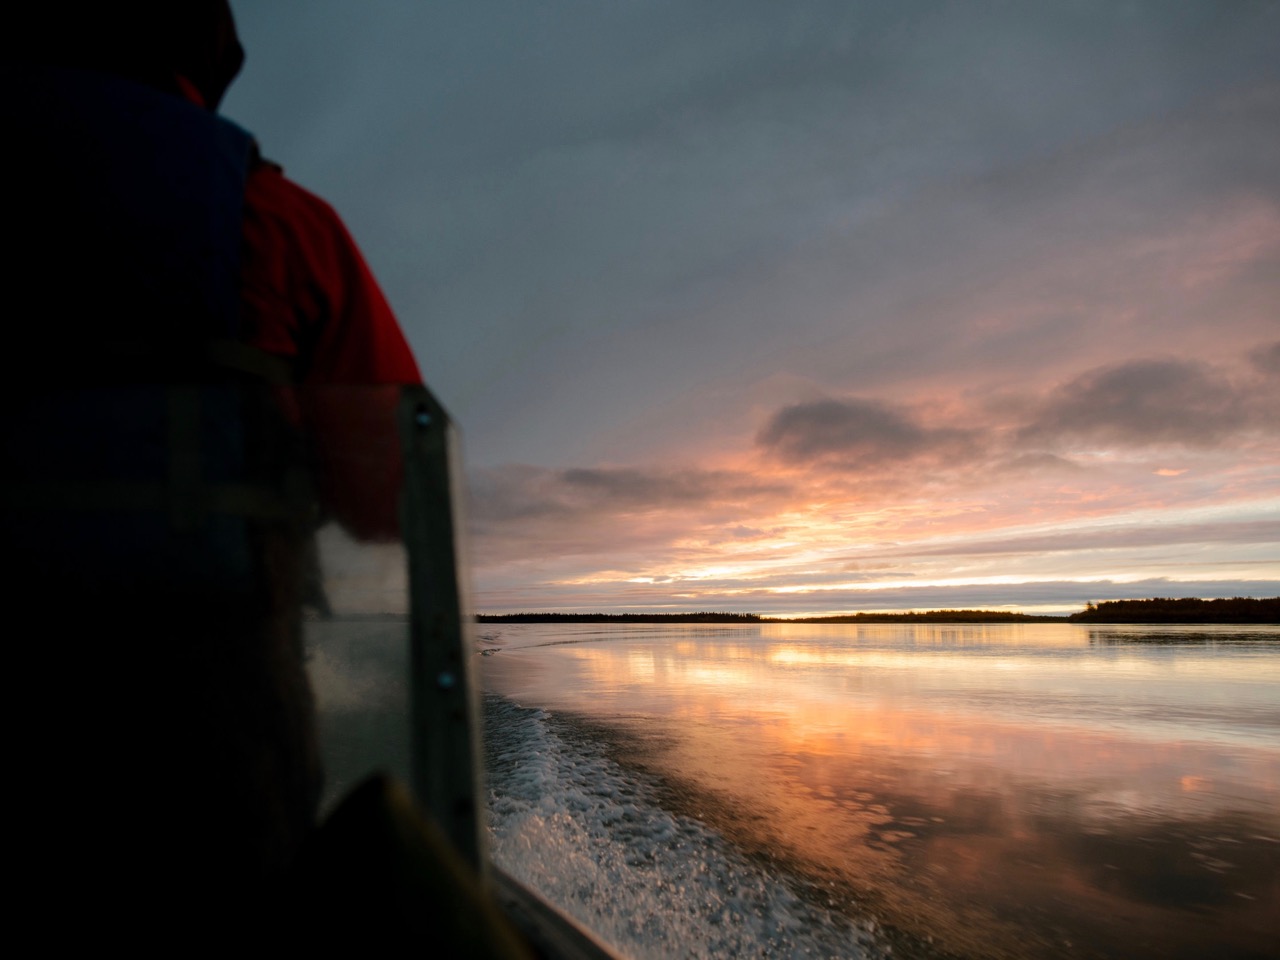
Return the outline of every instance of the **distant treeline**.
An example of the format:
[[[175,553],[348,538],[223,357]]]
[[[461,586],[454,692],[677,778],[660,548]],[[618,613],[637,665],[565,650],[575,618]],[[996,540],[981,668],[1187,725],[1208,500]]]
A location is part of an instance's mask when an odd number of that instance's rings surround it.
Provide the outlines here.
[[[763,622],[761,617],[747,613],[713,612],[696,612],[692,613],[633,613],[615,614],[593,613],[526,613],[491,615],[477,615],[476,622],[537,623],[587,623],[610,622],[655,623],[754,623]]]
[[[863,613],[835,616],[786,619],[764,617],[749,613],[711,612],[679,613],[632,613],[616,614],[594,613],[525,613],[477,616],[477,622],[566,623],[625,622],[646,623],[878,623],[907,621],[916,622],[997,622],[1018,621],[1065,622],[1067,618],[1030,615],[1003,611],[957,610],[901,613]]]
[[[525,613],[476,616],[477,622],[536,623],[793,623],[822,624],[917,622],[948,623],[1069,622],[1083,623],[1280,624],[1280,598],[1258,599],[1237,597],[1229,599],[1157,598],[1089,603],[1084,611],[1067,616],[1043,616],[1004,611],[978,610],[944,610],[898,613],[860,613],[823,617],[771,618],[749,613],[713,612],[674,613]]]
[[[1095,604],[1090,602],[1084,611],[1072,615],[1068,618],[1070,622],[1091,623],[1255,624],[1280,624],[1280,597],[1263,599],[1237,597],[1228,599],[1166,598],[1108,601]]]

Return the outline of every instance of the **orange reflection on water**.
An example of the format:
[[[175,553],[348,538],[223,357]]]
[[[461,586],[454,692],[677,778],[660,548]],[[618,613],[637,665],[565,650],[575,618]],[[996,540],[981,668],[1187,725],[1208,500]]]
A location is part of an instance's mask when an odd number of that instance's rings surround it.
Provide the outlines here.
[[[1078,956],[1082,941],[1101,956],[1267,953],[1280,941],[1280,750],[1274,739],[1234,730],[1222,717],[1264,715],[1279,685],[1274,662],[1152,655],[1151,650],[1109,650],[1077,656],[1082,634],[1060,630],[1038,645],[1009,632],[922,631],[887,642],[860,643],[847,627],[805,640],[765,628],[742,632],[706,630],[512,651],[492,687],[524,702],[582,714],[614,726],[627,743],[623,758],[669,783],[676,806],[711,824],[743,847],[828,885],[852,912],[869,912],[918,937],[940,938],[954,954],[980,956]],[[551,659],[556,667],[525,674],[520,665]],[[1144,946],[1134,955],[1135,930]]]

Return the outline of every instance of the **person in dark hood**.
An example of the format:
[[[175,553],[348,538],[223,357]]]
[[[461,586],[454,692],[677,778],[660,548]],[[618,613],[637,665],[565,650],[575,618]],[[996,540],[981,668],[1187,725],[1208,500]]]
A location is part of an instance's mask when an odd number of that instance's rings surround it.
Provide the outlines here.
[[[6,225],[13,245],[3,261],[11,314],[2,444],[5,553],[22,568],[8,579],[7,607],[31,613],[15,668],[28,690],[18,701],[40,727],[25,738],[16,763],[32,777],[18,813],[35,845],[19,863],[29,885],[53,901],[76,893],[76,910],[115,931],[245,918],[269,900],[315,823],[319,776],[310,694],[303,671],[299,619],[308,537],[321,508],[359,538],[395,537],[397,465],[387,463],[390,397],[367,410],[324,401],[328,386],[419,384],[419,370],[386,301],[341,221],[326,203],[289,181],[245,131],[214,113],[245,58],[226,0],[44,3],[11,19],[4,60]],[[299,495],[276,511],[201,508],[184,484],[216,483],[275,496],[304,463],[321,506]],[[222,384],[264,383],[273,407],[250,409]]]
[[[11,59],[94,70],[133,80],[159,90],[179,94],[197,91],[203,107],[214,111],[244,63],[244,54],[229,5],[223,0],[125,0],[121,2],[88,2],[81,0],[42,4],[10,15]]]

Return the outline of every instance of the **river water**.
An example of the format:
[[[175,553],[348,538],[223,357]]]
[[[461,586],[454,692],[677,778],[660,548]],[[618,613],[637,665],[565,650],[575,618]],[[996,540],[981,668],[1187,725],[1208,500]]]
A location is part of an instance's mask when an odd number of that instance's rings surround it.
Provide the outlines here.
[[[483,624],[481,634],[492,852],[495,861],[632,957],[1280,957],[1280,628],[1028,625],[762,625]]]

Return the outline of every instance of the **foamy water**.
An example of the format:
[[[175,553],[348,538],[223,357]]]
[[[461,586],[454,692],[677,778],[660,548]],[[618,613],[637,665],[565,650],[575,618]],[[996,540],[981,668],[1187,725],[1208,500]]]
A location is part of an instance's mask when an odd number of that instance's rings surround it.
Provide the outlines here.
[[[821,904],[832,897],[825,891],[784,877],[774,866],[750,860],[696,820],[668,812],[662,807],[655,784],[610,760],[590,732],[540,710],[522,708],[503,698],[490,696],[485,701],[487,771],[491,783],[499,785],[490,798],[490,829],[493,861],[529,887],[536,889],[625,955],[635,958],[818,957],[878,957],[886,954],[871,924],[858,924]]]

